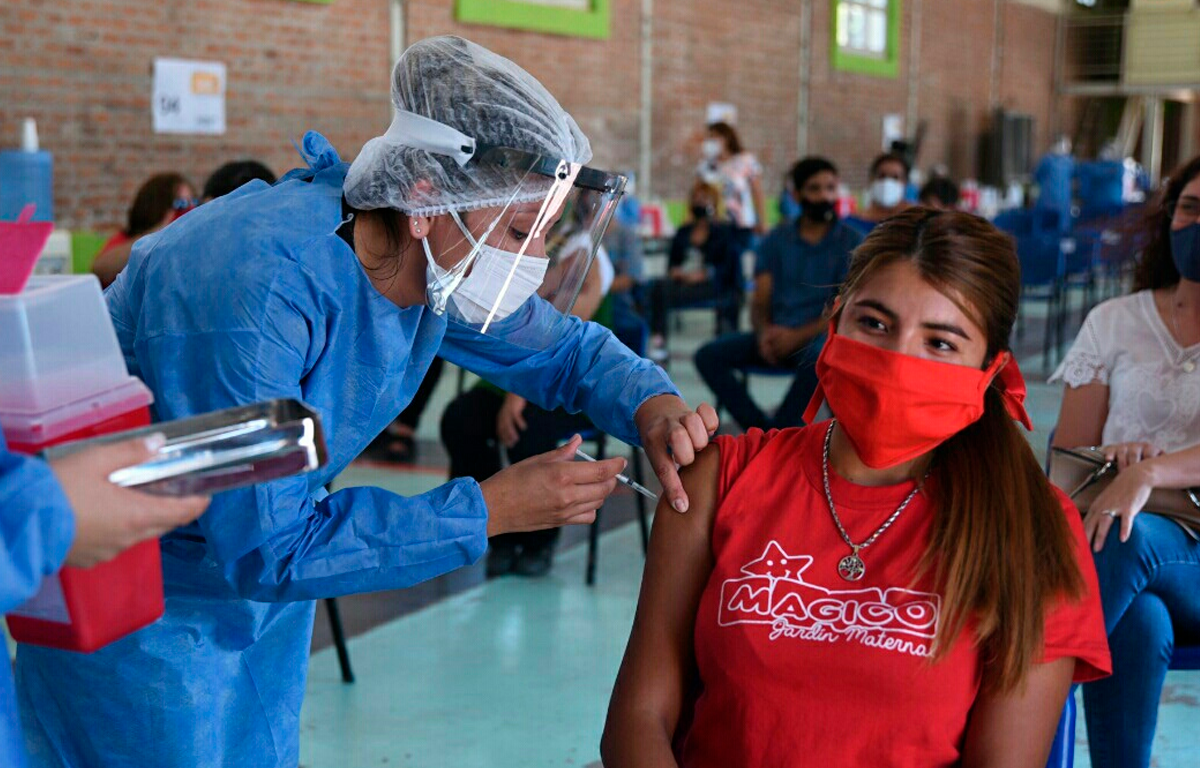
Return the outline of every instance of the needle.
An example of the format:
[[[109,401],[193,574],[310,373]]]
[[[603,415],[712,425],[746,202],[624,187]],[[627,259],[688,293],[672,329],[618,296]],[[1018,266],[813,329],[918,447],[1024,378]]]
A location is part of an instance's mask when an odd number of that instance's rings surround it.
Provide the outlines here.
[[[615,477],[619,482],[627,486],[636,492],[653,500],[658,501],[659,496],[642,485],[632,480],[627,476],[623,474],[619,474]],[[579,458],[591,462],[598,461],[581,450],[577,449],[574,454]]]

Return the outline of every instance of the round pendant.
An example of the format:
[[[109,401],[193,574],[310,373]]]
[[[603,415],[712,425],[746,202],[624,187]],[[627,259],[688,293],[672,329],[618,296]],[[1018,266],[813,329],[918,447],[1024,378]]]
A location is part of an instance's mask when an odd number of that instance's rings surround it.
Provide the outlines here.
[[[1185,372],[1188,373],[1195,372],[1196,366],[1195,362],[1188,360],[1190,361],[1185,362],[1182,367]]]
[[[841,577],[848,581],[857,581],[862,579],[865,573],[865,564],[857,554],[851,554],[841,559],[838,564],[838,572]]]

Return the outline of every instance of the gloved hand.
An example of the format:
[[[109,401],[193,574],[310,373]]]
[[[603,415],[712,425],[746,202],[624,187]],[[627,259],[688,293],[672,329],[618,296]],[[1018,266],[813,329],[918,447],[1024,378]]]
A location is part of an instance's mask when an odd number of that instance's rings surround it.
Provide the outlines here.
[[[75,537],[67,558],[67,565],[86,567],[111,559],[129,547],[145,539],[158,537],[175,528],[193,522],[207,507],[210,499],[203,497],[169,498],[118,487],[107,479],[113,471],[141,463],[152,458],[163,443],[162,435],[155,435],[143,440],[134,440],[86,449],[49,462],[75,514]]]
[[[576,462],[574,454],[583,441],[577,434],[563,446],[512,465],[480,483],[488,512],[487,535],[536,530],[576,524],[589,524],[594,521],[596,511],[617,486],[616,475],[623,471],[627,462],[619,457],[597,462]]]

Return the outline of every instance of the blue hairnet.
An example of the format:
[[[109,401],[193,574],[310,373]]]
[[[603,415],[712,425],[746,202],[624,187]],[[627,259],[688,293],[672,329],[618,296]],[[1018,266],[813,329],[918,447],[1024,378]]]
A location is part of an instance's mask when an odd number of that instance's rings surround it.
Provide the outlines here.
[[[391,93],[396,118],[385,135],[369,140],[350,167],[343,190],[349,204],[360,209],[392,208],[412,215],[431,215],[485,208],[542,199],[551,180],[526,177],[519,169],[499,167],[479,162],[468,162],[477,143],[511,148],[581,164],[591,159],[590,143],[573,119],[535,78],[511,61],[460,37],[444,36],[421,40],[408,48],[394,66]]]

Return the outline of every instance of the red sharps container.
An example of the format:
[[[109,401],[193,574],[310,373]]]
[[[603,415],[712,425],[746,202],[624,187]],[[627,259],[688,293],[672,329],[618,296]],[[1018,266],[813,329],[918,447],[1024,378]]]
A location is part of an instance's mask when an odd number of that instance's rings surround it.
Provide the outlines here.
[[[14,293],[0,294],[0,424],[11,451],[34,454],[54,445],[150,424],[151,393],[140,381],[129,375],[96,277],[88,276],[34,276]],[[58,575],[46,579],[37,595],[7,615],[9,631],[17,641],[88,653],[158,619],[164,608],[159,542],[153,539],[130,548],[112,561],[87,569],[64,567]]]

